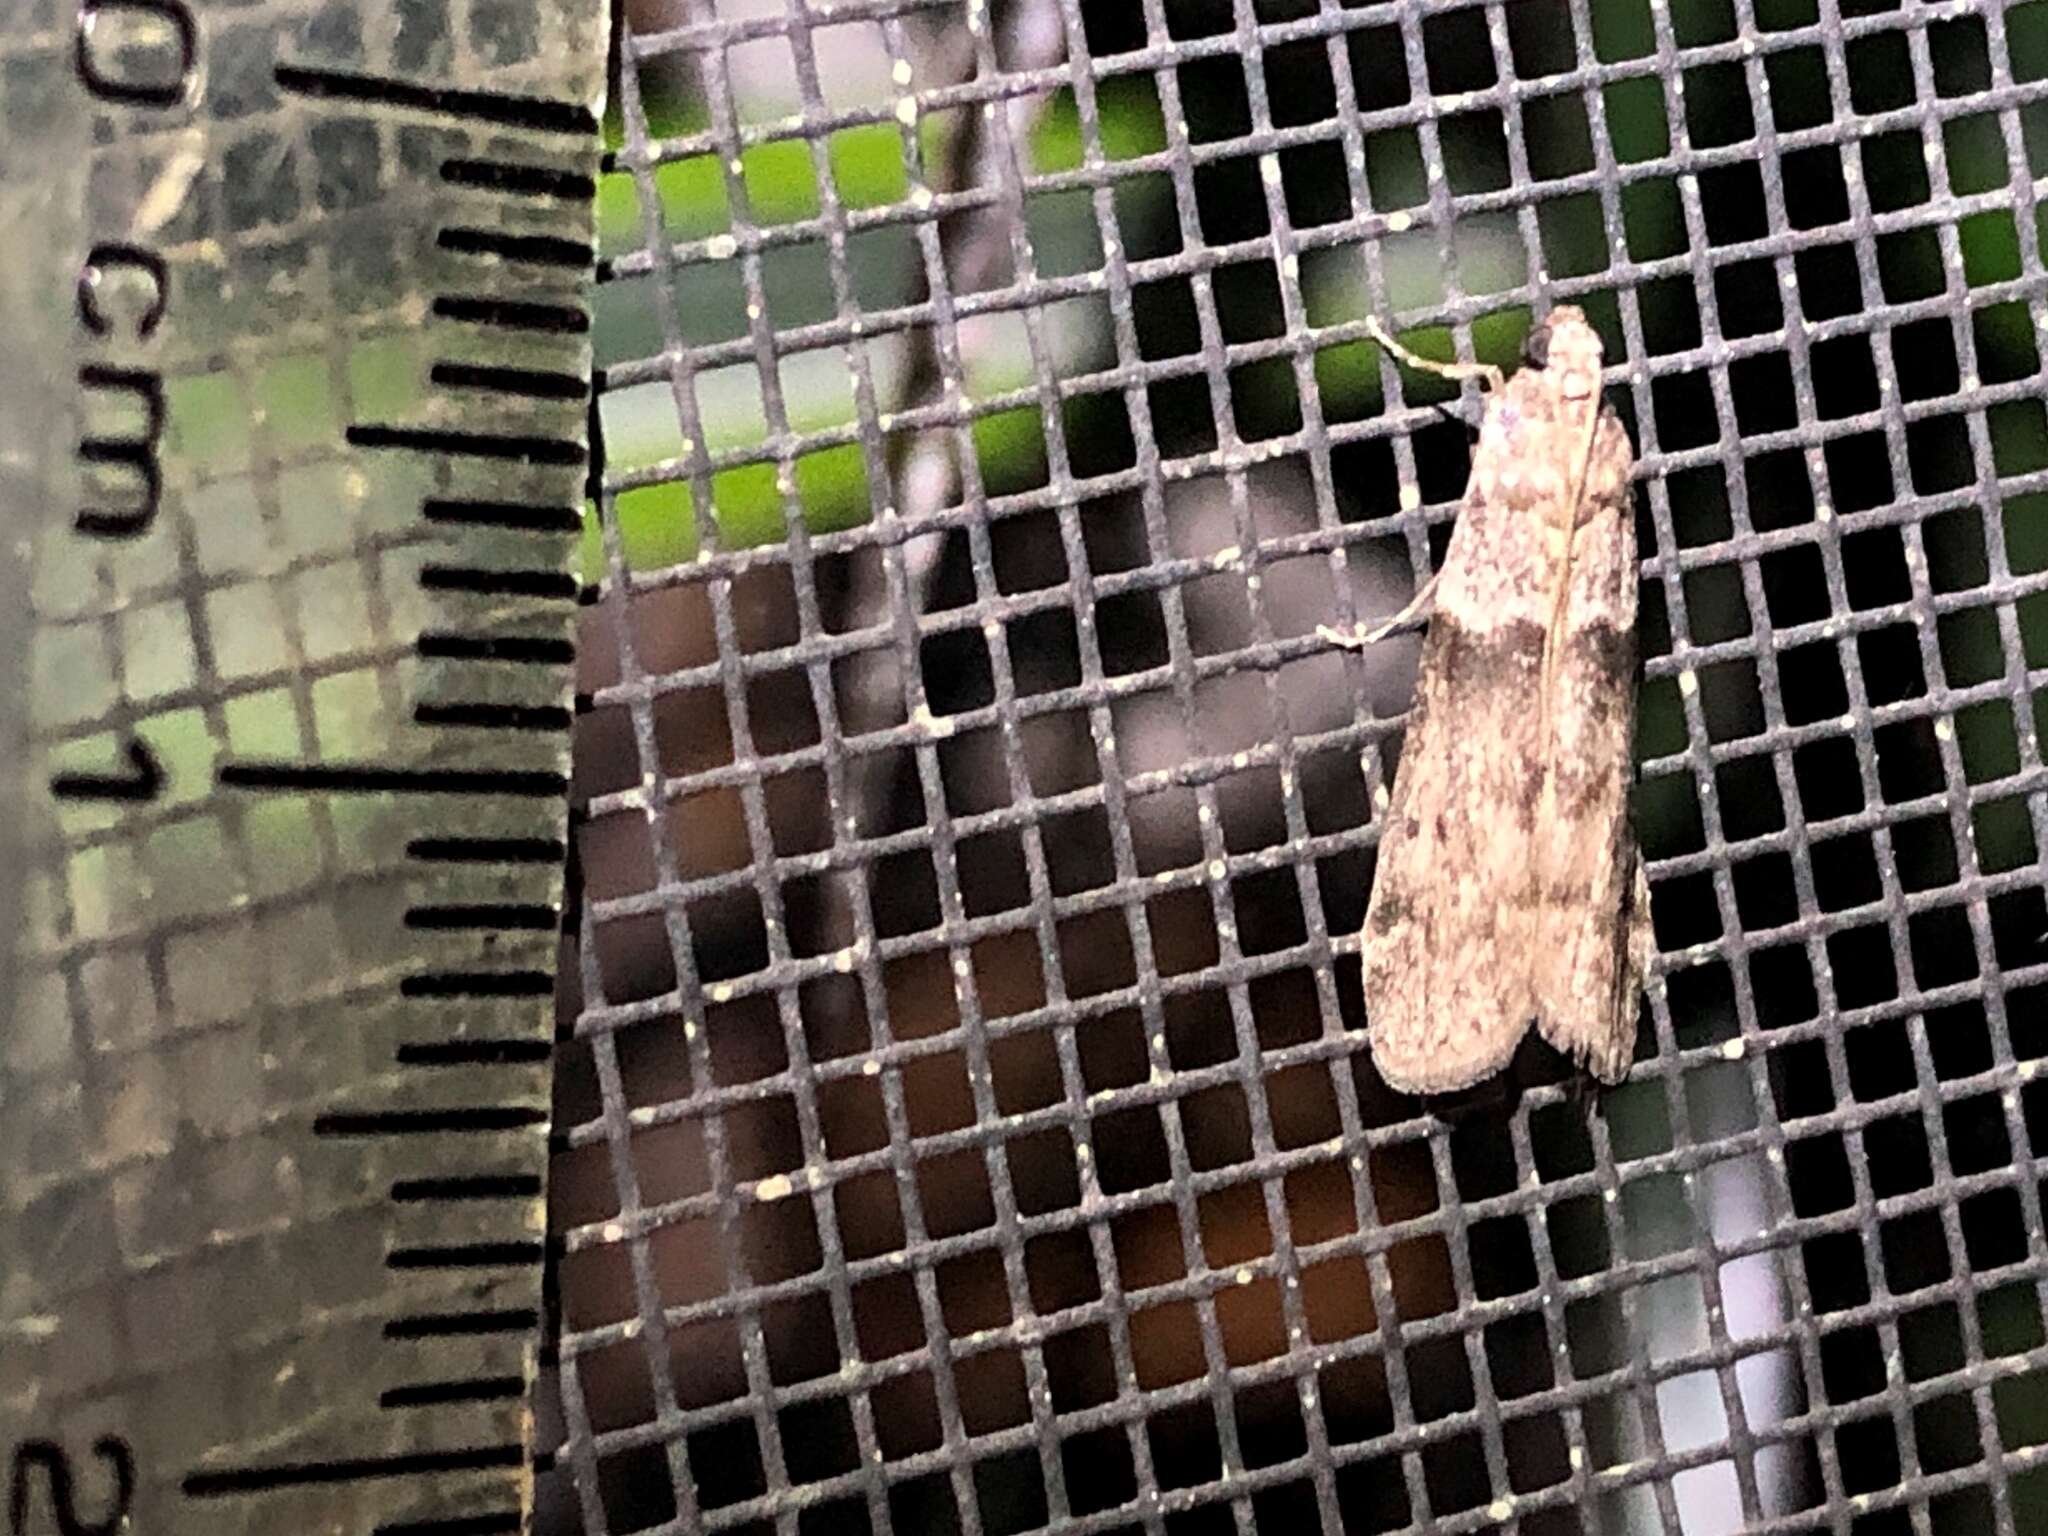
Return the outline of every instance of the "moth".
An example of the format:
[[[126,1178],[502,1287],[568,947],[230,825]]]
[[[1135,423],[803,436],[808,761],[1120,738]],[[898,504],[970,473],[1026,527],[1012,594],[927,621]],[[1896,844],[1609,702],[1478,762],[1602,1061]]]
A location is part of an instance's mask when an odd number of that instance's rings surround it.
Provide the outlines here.
[[[1369,1040],[1382,1077],[1399,1091],[1434,1095],[1468,1089],[1504,1068],[1532,1023],[1546,1041],[1608,1084],[1624,1075],[1633,1053],[1642,981],[1652,950],[1647,883],[1628,817],[1636,686],[1637,555],[1629,477],[1634,457],[1625,427],[1601,398],[1602,343],[1580,309],[1561,305],[1528,335],[1522,368],[1504,382],[1498,369],[1434,365],[1379,337],[1410,365],[1491,383],[1469,482],[1440,570],[1393,623],[1341,643],[1365,644],[1430,608],[1412,712],[1384,820],[1360,948]]]

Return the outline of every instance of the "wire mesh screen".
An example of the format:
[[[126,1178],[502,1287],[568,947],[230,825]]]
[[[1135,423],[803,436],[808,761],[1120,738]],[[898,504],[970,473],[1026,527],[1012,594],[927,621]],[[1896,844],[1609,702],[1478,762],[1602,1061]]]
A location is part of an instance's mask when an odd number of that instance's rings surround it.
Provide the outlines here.
[[[1779,0],[628,0],[616,76],[598,319],[602,439],[579,756],[583,896],[557,1110],[555,1386],[542,1434],[546,1528],[629,1532],[2048,1531],[2048,1264],[2036,1163],[2048,1023],[2042,691],[2048,660],[2048,460],[2039,176],[2048,151],[2048,4]],[[1637,442],[1643,650],[1636,805],[1660,952],[1629,1079],[1591,1096],[1537,1049],[1501,1095],[1448,1119],[1378,1081],[1365,1043],[1357,938],[1416,655],[1413,640],[1339,653],[1316,630],[1393,611],[1438,561],[1469,469],[1476,394],[1396,367],[1367,330],[1375,316],[1424,352],[1510,364],[1533,314],[1581,304],[1607,340],[1610,396]]]

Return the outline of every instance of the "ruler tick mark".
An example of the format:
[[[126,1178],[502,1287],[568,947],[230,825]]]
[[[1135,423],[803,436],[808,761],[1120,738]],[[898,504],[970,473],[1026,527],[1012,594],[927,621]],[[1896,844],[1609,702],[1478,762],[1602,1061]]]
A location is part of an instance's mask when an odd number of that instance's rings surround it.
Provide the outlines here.
[[[379,1407],[387,1409],[400,1409],[473,1402],[502,1401],[523,1396],[525,1389],[523,1380],[516,1376],[494,1376],[463,1380],[452,1380],[414,1383],[387,1389],[379,1395]]]
[[[480,1105],[440,1109],[396,1110],[327,1113],[314,1117],[313,1130],[316,1136],[344,1138],[442,1134],[481,1134],[547,1125],[547,1110],[523,1106]]]
[[[403,978],[400,984],[400,996],[414,998],[539,997],[552,996],[555,978],[546,970],[521,969],[499,971],[442,971],[423,973]]]
[[[520,732],[562,732],[570,729],[572,718],[570,711],[559,706],[524,706],[474,702],[455,702],[417,705],[412,716],[422,726],[483,729]]]
[[[581,514],[569,507],[499,500],[431,498],[422,503],[422,514],[428,522],[436,523],[499,527],[555,534],[578,532],[582,526]]]
[[[577,103],[488,91],[461,90],[385,76],[279,63],[273,73],[279,88],[308,97],[407,107],[436,115],[582,137],[595,134],[599,124],[589,109]]]
[[[512,196],[541,197],[568,200],[593,198],[595,194],[595,182],[590,176],[574,171],[542,165],[464,158],[452,158],[442,163],[439,174],[452,185],[503,193]]]
[[[565,401],[581,401],[590,387],[585,379],[576,375],[558,371],[466,364],[443,361],[435,363],[430,372],[430,381],[438,387],[483,390],[523,398]]]
[[[507,261],[580,270],[591,268],[595,260],[595,249],[587,243],[547,235],[515,235],[496,230],[458,226],[443,228],[436,237],[439,248],[455,253],[496,256]]]
[[[231,762],[220,764],[216,778],[223,787],[294,792],[429,794],[496,794],[528,798],[551,798],[567,794],[567,781],[562,774],[544,770],[395,768],[372,764],[328,764]]]
[[[498,461],[515,460],[538,465],[572,465],[585,463],[587,452],[581,443],[531,434],[505,434],[367,423],[350,425],[344,434],[348,443],[361,448],[417,451],[451,457],[467,457]]]
[[[478,1174],[474,1175],[448,1175],[394,1181],[390,1190],[391,1199],[401,1203],[422,1203],[479,1199],[538,1198],[543,1188],[539,1176],[522,1174]]]
[[[462,295],[440,295],[433,301],[433,313],[440,318],[501,329],[531,331],[552,334],[582,335],[591,328],[588,313],[573,305]],[[580,378],[574,381],[577,387],[572,394],[552,396],[548,398],[582,399],[587,387]]]
[[[403,920],[408,928],[430,930],[473,930],[491,932],[513,930],[543,932],[553,931],[560,922],[560,912],[554,905],[543,903],[495,903],[423,904],[408,909]]]
[[[388,1320],[383,1327],[384,1338],[396,1340],[525,1333],[539,1326],[540,1313],[527,1307],[465,1312],[415,1314]]]
[[[421,657],[445,659],[464,659],[558,666],[570,664],[575,658],[575,646],[570,640],[541,636],[483,634],[473,635],[438,632],[419,635],[415,648]]]
[[[414,839],[407,843],[407,856],[417,861],[492,864],[559,864],[567,857],[566,845],[559,840],[544,838],[492,838],[440,837]]]

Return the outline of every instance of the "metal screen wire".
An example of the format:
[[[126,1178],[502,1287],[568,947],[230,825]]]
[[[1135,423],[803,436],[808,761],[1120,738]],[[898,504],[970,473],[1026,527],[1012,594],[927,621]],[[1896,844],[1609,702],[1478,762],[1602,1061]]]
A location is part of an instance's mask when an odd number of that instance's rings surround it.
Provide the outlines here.
[[[2048,665],[2048,426],[2038,337],[2048,320],[2037,191],[2048,153],[2048,5],[1817,0],[1206,0],[627,0],[602,205],[598,510],[578,752],[582,897],[556,1111],[553,1395],[541,1421],[543,1529],[627,1532],[2048,1531],[2048,1258],[2037,1173],[2048,1013],[2048,789],[2040,743]],[[1630,1078],[1590,1096],[1541,1059],[1497,1100],[1448,1119],[1384,1088],[1365,1047],[1356,939],[1415,659],[1413,639],[1343,654],[1315,629],[1391,613],[1440,557],[1467,471],[1479,395],[1393,366],[1365,328],[1376,315],[1425,352],[1511,364],[1532,316],[1577,302],[1608,341],[1608,391],[1638,444],[1644,665],[1635,818],[1650,864],[1660,957]]]

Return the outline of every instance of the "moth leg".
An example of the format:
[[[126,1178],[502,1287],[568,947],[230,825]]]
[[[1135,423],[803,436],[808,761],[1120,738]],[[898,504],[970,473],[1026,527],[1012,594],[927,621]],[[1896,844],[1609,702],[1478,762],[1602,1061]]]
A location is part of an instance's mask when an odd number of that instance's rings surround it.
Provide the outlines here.
[[[1433,573],[1403,608],[1373,628],[1360,625],[1346,631],[1327,625],[1318,625],[1317,635],[1327,643],[1349,649],[1361,650],[1394,635],[1418,631],[1426,627],[1433,611],[1440,572]]]
[[[1441,402],[1433,406],[1440,418],[1446,421],[1463,427],[1466,431],[1468,448],[1477,445],[1481,430],[1480,425],[1469,419],[1449,402]]]
[[[1446,363],[1422,356],[1395,339],[1373,316],[1367,316],[1364,321],[1367,330],[1381,346],[1410,368],[1454,381],[1475,379],[1485,384],[1491,392],[1503,388],[1505,380],[1502,370],[1488,363]]]

